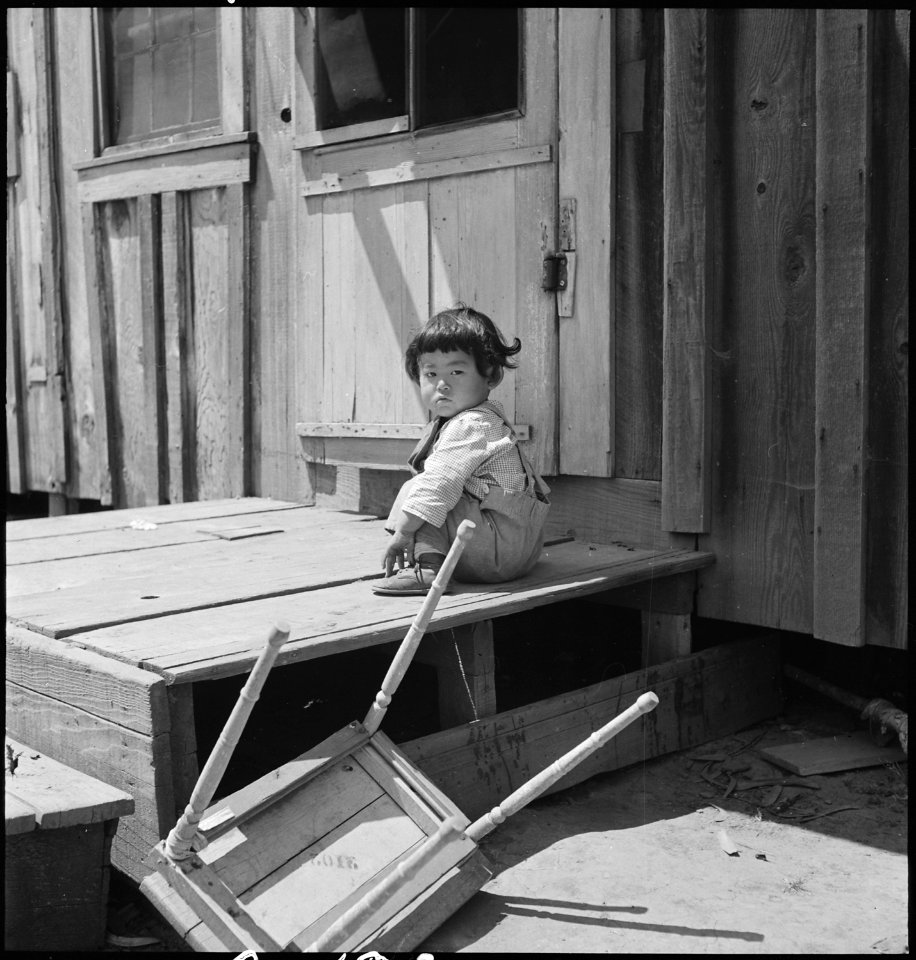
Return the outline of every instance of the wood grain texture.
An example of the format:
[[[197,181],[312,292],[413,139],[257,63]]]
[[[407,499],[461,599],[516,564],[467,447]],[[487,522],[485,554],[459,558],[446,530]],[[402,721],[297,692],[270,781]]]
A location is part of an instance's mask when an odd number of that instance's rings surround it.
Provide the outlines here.
[[[54,518],[37,518],[7,522],[5,526],[6,544],[27,540],[54,537],[82,536],[98,531],[113,531],[129,527],[133,521],[150,521],[158,526],[179,523],[193,523],[199,520],[219,518],[245,517],[253,513],[269,512],[301,509],[303,505],[295,502],[256,497],[243,498],[219,498],[207,501],[197,501],[179,504],[152,505],[141,508],[118,510],[106,510]]]
[[[51,758],[7,736],[5,744],[20,756],[14,775],[5,779],[5,794],[31,806],[35,812],[36,827],[42,830],[51,830],[83,824],[100,823],[131,814],[134,809],[134,802],[130,795]]]
[[[868,416],[866,591],[866,643],[905,649],[908,629],[908,370],[909,186],[909,87],[910,12],[903,10],[874,12],[874,66],[871,159],[872,167],[870,220],[874,262],[880,263],[883,269],[871,271],[868,365]]]
[[[729,309],[720,312],[712,327],[709,356],[715,402],[712,532],[698,542],[717,556],[716,568],[700,574],[699,616],[748,622],[805,633],[811,631],[813,582],[815,377],[815,76],[812,70],[798,71],[797,64],[814,62],[814,18],[806,11],[770,10],[721,14],[717,20],[722,51],[729,51],[723,71],[731,77],[722,112],[721,151],[733,174],[723,181],[721,279]]]
[[[5,270],[6,288],[5,294],[6,314],[6,464],[7,490],[11,493],[24,493],[28,488],[28,479],[26,470],[27,456],[24,409],[24,393],[22,371],[21,328],[20,303],[16,286],[18,278],[15,266],[18,262],[17,228],[13,218],[7,217],[7,253]]]
[[[175,614],[168,617],[124,622],[112,627],[97,626],[75,635],[73,641],[110,657],[143,664],[180,682],[239,673],[249,670],[255,656],[252,638],[258,635],[266,618],[286,618],[293,626],[291,637],[278,658],[278,665],[403,638],[417,610],[409,598],[393,598],[381,607],[365,582],[352,582],[352,563],[349,577],[338,585],[326,582],[321,589],[239,602],[238,589],[232,604]],[[533,572],[510,586],[463,586],[461,592],[442,597],[430,627],[437,631],[550,603],[707,566],[712,556],[687,550],[652,551],[566,542],[549,548]],[[67,621],[73,629],[76,623],[72,610]],[[31,619],[44,620],[48,614],[36,613]],[[89,611],[87,617],[98,618],[98,611]]]
[[[141,288],[141,304],[144,425],[143,430],[146,439],[143,469],[148,485],[147,502],[159,503],[165,500],[168,481],[166,393],[162,312],[161,206],[159,196],[144,195],[137,199]]]
[[[736,731],[749,724],[775,715],[781,707],[778,643],[773,638],[725,645],[529,705],[517,711],[507,711],[475,724],[437,733],[400,745],[403,752],[470,817],[477,817],[635,701],[641,693],[649,689],[659,695],[659,706],[596,752],[551,788],[550,792],[570,786],[600,772],[616,769]]]
[[[615,295],[615,475],[619,478],[661,480],[663,297],[663,245],[658,242],[663,233],[663,12],[655,9],[617,8],[615,32],[620,121],[637,114],[617,136],[616,204],[614,209],[616,290]],[[641,89],[627,89],[626,79],[635,72]]]
[[[190,279],[191,319],[188,341],[193,358],[193,385],[189,389],[194,427],[194,499],[205,499],[243,494],[237,473],[246,453],[232,442],[232,425],[242,413],[233,393],[234,367],[242,358],[230,355],[230,346],[240,333],[230,330],[232,323],[241,324],[243,320],[229,309],[230,267],[230,245],[238,240],[230,233],[227,187],[191,193],[188,199],[190,257],[193,273]]]
[[[138,671],[122,663],[105,659],[93,653],[8,625],[6,629],[6,676],[11,682],[62,701],[108,721],[147,736],[169,729],[170,723],[165,684],[160,677],[145,671]]]
[[[14,236],[14,250],[18,252],[13,288],[17,295],[24,378],[21,414],[24,422],[27,488],[64,495],[66,482],[65,399],[60,284],[63,252],[60,245],[60,213],[53,181],[57,139],[56,114],[49,60],[52,48],[52,10],[43,8],[13,10],[8,18],[10,66],[15,73],[19,104],[20,153],[19,176],[11,182],[9,198],[10,230]]]
[[[768,747],[760,751],[761,756],[769,762],[802,776],[830,773],[862,768],[906,762],[906,755],[898,745],[878,746],[867,732],[859,731],[851,734],[806,740],[802,742]]]
[[[167,732],[149,738],[82,709],[8,681],[6,685],[7,727],[9,734],[44,754],[129,794],[134,800],[134,813],[121,819],[112,848],[112,862],[130,876],[139,879],[150,869],[142,864],[152,847],[174,824],[174,805],[168,737]]]
[[[95,252],[84,247],[82,215],[78,194],[77,175],[71,162],[89,159],[93,152],[93,132],[92,99],[85,96],[86,85],[92,86],[92,23],[89,9],[55,8],[54,13],[54,94],[58,103],[59,161],[56,173],[61,205],[61,238],[65,267],[61,281],[63,315],[66,326],[66,351],[68,382],[68,496],[100,500],[98,445],[101,431],[98,419],[88,301],[88,276],[85,260]]]
[[[520,148],[422,163],[405,162],[393,168],[372,170],[341,176],[335,173],[325,174],[321,179],[306,181],[302,187],[302,195],[306,197],[323,195],[348,191],[374,188],[413,181],[465,175],[478,172],[516,167],[534,163],[550,162],[552,158],[551,145],[545,145]]]
[[[194,474],[192,452],[196,444],[196,427],[190,390],[189,375],[193,365],[193,343],[189,342],[189,324],[192,315],[189,284],[192,273],[190,257],[187,194],[182,192],[166,192],[161,197],[161,243],[163,299],[163,356],[165,375],[167,429],[166,433],[168,478],[167,495],[169,503],[177,503],[194,498],[193,489]]]
[[[513,375],[515,392],[514,415],[518,421],[532,425],[532,436],[526,452],[537,470],[544,475],[552,475],[558,471],[558,385],[556,381],[558,358],[558,335],[555,296],[540,289],[543,258],[557,249],[557,170],[554,164],[518,168],[515,173],[516,244],[515,265],[516,334],[522,342],[519,367]],[[524,9],[525,93],[525,119],[517,124],[518,141],[521,146],[556,142],[558,81],[556,70],[557,10],[549,7],[533,7]]]
[[[256,175],[250,194],[250,225],[251,289],[250,293],[252,432],[251,493],[298,500],[306,489],[306,469],[299,459],[299,445],[292,426],[300,416],[295,404],[300,384],[313,374],[296,338],[301,306],[295,295],[296,259],[309,256],[308,247],[294,231],[298,216],[297,157],[292,147],[294,124],[283,122],[282,111],[291,106],[296,73],[294,21],[302,14],[290,7],[266,7],[248,12],[253,19],[251,33],[251,126],[258,136]]]
[[[117,163],[85,166],[78,170],[79,183],[78,191],[81,202],[95,203],[168,192],[205,190],[232,183],[244,183],[251,180],[254,163],[254,150],[252,144],[243,141],[203,147],[196,144],[184,152],[156,155],[139,158],[128,157]]]
[[[615,136],[615,73],[612,67],[615,17],[611,9],[568,8],[559,10],[559,197],[576,199],[576,296],[573,316],[559,318],[559,472],[565,475],[613,476],[614,407],[615,389],[613,379],[615,287],[612,253],[613,240],[612,199],[616,173]]]
[[[868,334],[870,270],[869,247],[872,52],[872,14],[866,10],[824,10],[817,14],[816,173],[817,288],[815,393],[816,421],[814,532],[813,634],[818,638],[857,647],[865,642],[865,594],[866,516],[865,463],[868,422]]]
[[[507,280],[517,275],[515,171],[498,171],[465,177],[453,177],[430,184],[429,210],[430,226],[430,312],[434,313],[461,301],[488,315],[501,331],[505,340],[511,344],[516,335],[518,311],[516,300],[516,286]],[[489,393],[492,399],[502,404],[510,421],[516,417],[514,372],[507,370],[503,381]],[[523,363],[524,351],[518,358]]]
[[[713,231],[711,196],[712,175],[709,150],[713,117],[711,113],[711,63],[713,44],[706,10],[671,9],[665,12],[664,200],[664,367],[662,457],[662,525],[665,530],[681,532],[705,532],[710,527],[710,395],[708,381],[707,330],[713,305],[709,280],[713,269],[711,244]]]
[[[148,452],[156,437],[148,435],[146,392],[146,364],[154,359],[144,339],[142,290],[143,286],[143,244],[137,200],[116,200],[101,205],[102,240],[105,263],[105,284],[103,296],[106,300],[105,355],[104,377],[112,398],[109,422],[109,454],[111,465],[113,504],[126,507],[158,503],[158,473],[148,474]]]
[[[170,886],[165,876],[159,873],[149,873],[138,886],[140,890],[177,932],[193,949],[204,952],[228,952],[231,945],[218,938],[174,888]]]
[[[81,210],[84,259],[86,275],[89,347],[94,407],[93,429],[94,433],[99,500],[102,505],[112,505],[112,466],[110,454],[118,447],[109,443],[109,433],[115,413],[110,378],[105,376],[109,365],[108,332],[110,323],[103,242],[104,230],[96,206],[92,204],[83,204]]]

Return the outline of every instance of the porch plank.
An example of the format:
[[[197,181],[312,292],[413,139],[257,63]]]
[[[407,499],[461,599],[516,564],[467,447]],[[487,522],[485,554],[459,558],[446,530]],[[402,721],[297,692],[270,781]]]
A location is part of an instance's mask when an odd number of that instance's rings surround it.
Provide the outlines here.
[[[248,672],[257,658],[265,626],[279,617],[291,623],[292,631],[277,660],[277,666],[403,639],[419,607],[415,597],[376,597],[366,581],[340,583],[309,591],[242,602],[75,632],[71,642],[162,674],[171,682],[181,683]],[[702,568],[712,562],[713,555],[689,550],[645,550],[615,546],[589,545],[573,541],[546,548],[542,559],[528,576],[505,584],[459,585],[454,594],[443,596],[427,630],[435,632],[647,580]]]

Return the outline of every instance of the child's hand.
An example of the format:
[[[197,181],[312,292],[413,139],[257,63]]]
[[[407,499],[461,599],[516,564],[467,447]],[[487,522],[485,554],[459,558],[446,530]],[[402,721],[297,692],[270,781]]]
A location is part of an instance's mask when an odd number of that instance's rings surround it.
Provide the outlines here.
[[[382,559],[382,564],[386,576],[391,576],[394,571],[396,565],[398,569],[403,569],[405,565],[411,565],[414,561],[414,534],[410,532],[403,532],[397,531],[391,536]]]

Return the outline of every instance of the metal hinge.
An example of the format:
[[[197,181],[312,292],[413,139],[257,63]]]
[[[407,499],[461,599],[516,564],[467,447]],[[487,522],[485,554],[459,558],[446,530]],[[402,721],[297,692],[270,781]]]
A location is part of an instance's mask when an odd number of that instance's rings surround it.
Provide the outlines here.
[[[549,292],[565,291],[568,282],[567,267],[567,258],[565,254],[552,254],[544,258],[542,274],[542,290]]]

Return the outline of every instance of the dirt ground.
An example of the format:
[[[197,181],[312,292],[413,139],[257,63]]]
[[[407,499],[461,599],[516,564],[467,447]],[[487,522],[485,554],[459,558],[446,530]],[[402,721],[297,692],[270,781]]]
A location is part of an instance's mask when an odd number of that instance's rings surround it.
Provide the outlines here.
[[[491,881],[418,948],[428,953],[740,953],[763,954],[850,953],[908,953],[907,763],[794,779],[805,784],[747,786],[746,779],[782,779],[788,774],[759,757],[759,748],[862,729],[855,713],[815,694],[791,688],[784,715],[704,746],[597,777],[575,787],[537,801],[497,828],[481,845],[495,873]],[[188,949],[138,893],[117,880],[112,887],[111,932],[129,939],[108,945],[108,950],[158,952]],[[719,841],[723,829],[736,854],[727,854]],[[128,944],[139,936],[157,942]]]

